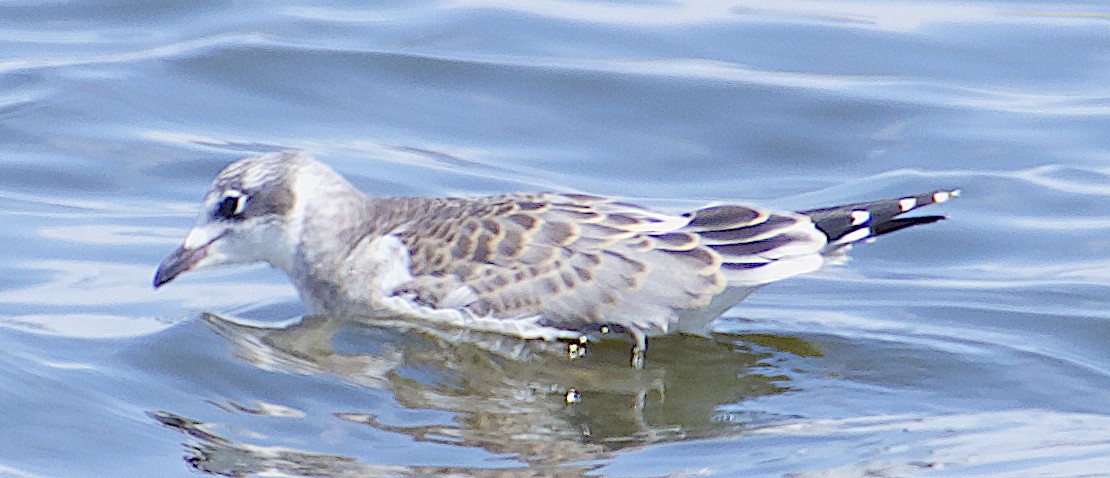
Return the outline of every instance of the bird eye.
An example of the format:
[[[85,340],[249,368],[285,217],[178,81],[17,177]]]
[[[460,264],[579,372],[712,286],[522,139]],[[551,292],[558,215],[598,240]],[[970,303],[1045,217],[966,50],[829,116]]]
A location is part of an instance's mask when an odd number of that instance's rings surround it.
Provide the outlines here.
[[[218,204],[214,213],[215,216],[225,219],[234,219],[241,218],[242,213],[245,208],[249,196],[243,195],[235,191],[229,191]]]

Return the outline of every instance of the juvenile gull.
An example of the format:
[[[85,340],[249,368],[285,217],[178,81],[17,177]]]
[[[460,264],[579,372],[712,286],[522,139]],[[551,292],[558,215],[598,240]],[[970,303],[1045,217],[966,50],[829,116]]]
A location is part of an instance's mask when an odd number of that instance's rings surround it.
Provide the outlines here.
[[[663,213],[602,197],[577,194],[536,193],[467,198],[382,198],[365,195],[327,166],[299,153],[272,153],[236,161],[221,172],[206,195],[196,224],[179,248],[161,263],[153,281],[156,289],[188,270],[222,265],[265,262],[289,275],[310,314],[368,317],[405,317],[530,338],[578,338],[582,331],[618,324],[634,337],[633,364],[641,364],[647,336],[677,332],[707,334],[711,322],[761,285],[814,270],[841,257],[855,243],[912,226],[942,220],[943,216],[897,217],[904,213],[957,196],[959,190],[943,190],[911,196],[795,212],[762,210],[740,205],[713,206],[679,214]]]

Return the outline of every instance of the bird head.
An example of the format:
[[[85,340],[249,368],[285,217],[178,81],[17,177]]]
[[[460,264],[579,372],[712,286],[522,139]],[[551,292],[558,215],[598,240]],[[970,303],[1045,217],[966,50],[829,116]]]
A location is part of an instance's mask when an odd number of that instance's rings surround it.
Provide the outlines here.
[[[289,153],[273,153],[243,159],[229,165],[221,171],[204,197],[196,222],[185,238],[183,244],[160,264],[153,281],[155,288],[162,286],[187,271],[226,265],[265,262],[288,273],[295,249],[295,243],[290,233],[290,216],[296,202],[294,172],[310,160],[301,154]]]

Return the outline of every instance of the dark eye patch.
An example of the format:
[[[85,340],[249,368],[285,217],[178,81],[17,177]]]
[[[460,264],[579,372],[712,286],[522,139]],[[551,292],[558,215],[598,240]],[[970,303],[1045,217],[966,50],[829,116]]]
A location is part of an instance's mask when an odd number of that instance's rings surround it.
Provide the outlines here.
[[[242,219],[242,214],[249,196],[238,194],[228,194],[218,203],[216,208],[213,213],[215,217],[223,218],[227,220],[238,219]]]

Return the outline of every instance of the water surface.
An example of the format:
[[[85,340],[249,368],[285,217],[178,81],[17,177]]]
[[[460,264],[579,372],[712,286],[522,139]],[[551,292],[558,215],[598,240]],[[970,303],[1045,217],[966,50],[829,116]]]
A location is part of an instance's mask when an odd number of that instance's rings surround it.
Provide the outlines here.
[[[1110,92],[1107,87],[1110,10],[1100,3],[812,1],[678,2],[485,1],[300,4],[289,2],[10,2],[0,8],[0,278],[0,476],[428,476],[1078,476],[1110,470],[1109,274]],[[644,370],[627,367],[627,343],[615,336],[592,345],[586,358],[569,361],[562,346],[392,324],[357,324],[306,316],[286,278],[262,266],[189,274],[156,293],[149,287],[155,265],[180,242],[211,179],[228,162],[252,153],[302,149],[334,166],[367,192],[383,195],[455,195],[537,190],[585,191],[676,209],[727,200],[798,209],[960,186],[965,194],[935,211],[951,218],[858,247],[847,265],[768,286],[725,315],[713,338],[673,337],[653,341]]]

